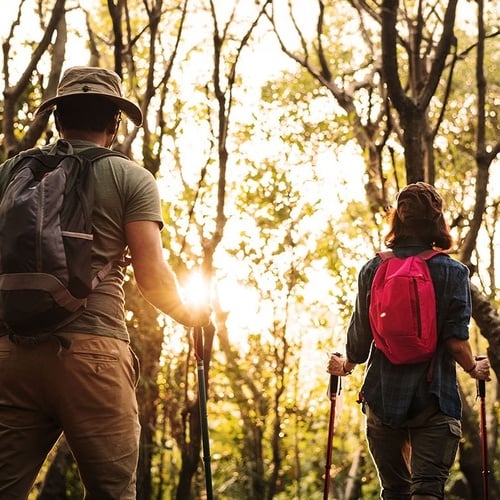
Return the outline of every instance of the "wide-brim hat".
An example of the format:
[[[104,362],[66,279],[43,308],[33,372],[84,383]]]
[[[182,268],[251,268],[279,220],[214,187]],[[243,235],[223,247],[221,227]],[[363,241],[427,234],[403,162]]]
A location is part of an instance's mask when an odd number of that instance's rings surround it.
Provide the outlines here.
[[[142,113],[139,107],[128,99],[122,97],[121,84],[121,78],[114,72],[104,68],[83,66],[69,68],[64,73],[58,86],[57,95],[44,101],[36,111],[36,116],[53,109],[62,100],[69,96],[82,95],[98,95],[106,98],[115,103],[120,110],[137,126],[142,125]]]

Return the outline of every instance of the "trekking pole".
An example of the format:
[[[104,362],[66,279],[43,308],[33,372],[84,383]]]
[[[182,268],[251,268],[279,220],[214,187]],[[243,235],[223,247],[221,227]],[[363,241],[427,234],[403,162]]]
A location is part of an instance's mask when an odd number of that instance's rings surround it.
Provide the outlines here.
[[[489,476],[490,472],[488,462],[488,451],[486,425],[486,411],[485,402],[486,384],[485,380],[477,380],[477,395],[480,400],[480,430],[482,454],[482,466],[483,488],[483,500],[489,500]],[[477,356],[476,360],[485,359],[485,356]]]
[[[334,427],[337,395],[340,395],[341,387],[340,377],[335,375],[330,375],[330,379],[327,393],[331,403],[330,406],[330,413],[328,434],[327,443],[327,448],[325,468],[324,491],[323,500],[327,500],[329,495],[330,479],[332,448],[332,444],[334,432]],[[335,353],[335,355],[340,355],[339,353]]]
[[[194,350],[197,366],[199,401],[200,421],[202,437],[203,459],[204,465],[207,500],[213,500],[210,447],[208,428],[207,401],[203,352],[203,332],[202,327],[193,327]]]

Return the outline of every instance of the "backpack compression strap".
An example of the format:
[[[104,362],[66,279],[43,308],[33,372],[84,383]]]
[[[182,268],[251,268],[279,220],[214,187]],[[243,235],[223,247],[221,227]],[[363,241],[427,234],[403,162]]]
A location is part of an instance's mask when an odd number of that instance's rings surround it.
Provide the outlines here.
[[[444,253],[440,251],[431,248],[414,255],[407,256],[404,258],[413,256],[421,258],[427,261],[436,255]],[[392,250],[382,251],[377,253],[383,261],[385,261],[396,256]]]

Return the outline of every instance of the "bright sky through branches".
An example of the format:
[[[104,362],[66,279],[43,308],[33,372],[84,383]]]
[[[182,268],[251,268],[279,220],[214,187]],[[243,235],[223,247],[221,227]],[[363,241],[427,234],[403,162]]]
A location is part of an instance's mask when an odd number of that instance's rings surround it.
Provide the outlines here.
[[[364,186],[364,163],[357,147],[350,144],[342,149],[336,144],[324,144],[322,151],[317,151],[312,160],[284,151],[279,129],[272,138],[261,132],[269,123],[278,123],[281,110],[277,109],[263,117],[259,104],[261,85],[274,78],[281,78],[280,72],[288,69],[292,75],[298,66],[282,53],[272,34],[264,31],[259,33],[250,50],[243,51],[241,58],[241,84],[238,89],[239,105],[234,107],[233,123],[249,123],[252,116],[263,118],[262,124],[256,122],[252,140],[237,150],[240,155],[258,164],[279,158],[285,168],[294,169],[292,176],[295,181],[303,182],[301,194],[302,202],[320,200],[312,217],[308,219],[312,232],[326,221],[334,221],[345,209],[347,201],[356,200],[365,202]],[[223,309],[229,311],[228,328],[243,343],[250,324],[254,331],[266,331],[273,311],[265,305],[256,291],[241,285],[247,277],[242,274],[246,269],[238,259],[230,258],[223,252],[219,252],[216,263],[221,272],[217,285]],[[68,16],[68,47],[65,66],[84,64],[88,61],[85,36],[78,35],[85,32],[83,13],[74,7],[78,5],[92,13],[101,1],[97,0],[67,0]],[[204,85],[210,76],[210,57],[201,51],[189,55],[189,59],[175,75],[179,82],[179,96],[193,108],[197,106],[193,89]],[[32,50],[31,42],[37,42],[42,34],[38,27],[34,0],[26,0],[20,26],[16,28],[16,33],[25,31],[30,35],[17,37],[20,43],[15,46],[15,61],[20,69],[24,68]],[[184,134],[176,139],[185,155],[182,163],[192,169],[194,180],[206,160],[206,150],[199,146],[205,140],[202,128],[196,128],[196,124],[186,121]],[[308,268],[308,284],[305,293],[311,302],[320,301],[333,309],[335,305],[330,277],[323,267],[317,264]],[[228,221],[224,237],[224,246],[236,247],[243,231],[250,231],[231,204],[232,199],[228,199]],[[159,183],[165,200],[174,200],[182,186],[177,183],[168,169],[170,161],[165,160]],[[0,37],[6,37],[21,1],[13,0],[2,6],[2,22],[0,28]],[[311,123],[323,116],[335,116],[332,99],[318,100],[309,109]],[[200,40],[200,44],[210,37],[210,28],[202,24],[206,19],[192,19],[186,34]],[[227,180],[238,186],[246,172],[235,160],[235,154],[230,157]],[[300,22],[313,17],[310,7],[316,4],[308,0],[297,0],[295,4],[295,14]],[[468,9],[474,9],[474,2],[462,2],[457,15],[470,25],[475,16]],[[497,196],[500,191],[500,174],[497,163],[492,167],[491,194]],[[196,291],[203,288],[200,283],[193,285],[185,284],[187,294],[194,297]],[[360,265],[366,250],[366,243],[358,249],[358,262],[346,264]],[[290,92],[290,99],[300,100],[300,94]],[[307,325],[300,325],[302,331],[313,332]],[[11,79],[15,79],[15,66],[11,66]],[[233,3],[216,2],[219,6],[227,7]],[[208,220],[213,217],[213,213],[204,214]],[[279,24],[285,26],[285,17]],[[288,87],[295,88],[292,80]],[[314,24],[307,29],[315,30]]]

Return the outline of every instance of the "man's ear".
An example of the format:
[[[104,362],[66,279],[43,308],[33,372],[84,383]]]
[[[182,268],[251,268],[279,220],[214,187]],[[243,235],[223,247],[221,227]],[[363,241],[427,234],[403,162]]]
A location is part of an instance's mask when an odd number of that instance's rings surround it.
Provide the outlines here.
[[[60,135],[62,129],[61,128],[59,117],[57,111],[57,109],[55,109],[53,113],[54,115],[56,129]]]
[[[118,130],[119,125],[121,121],[121,115],[122,114],[118,113],[109,122],[105,129],[106,134],[110,138],[109,143],[106,147],[111,147],[116,137]]]
[[[111,135],[115,136],[117,134],[119,125],[121,121],[121,113],[117,113],[116,116],[115,114],[108,124],[106,128],[106,132]]]

